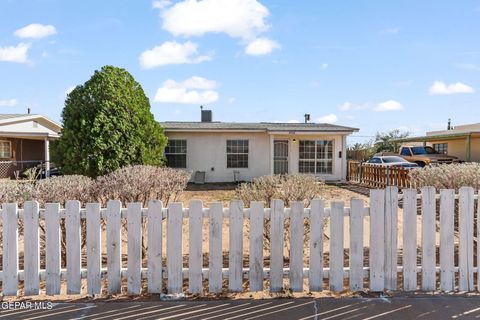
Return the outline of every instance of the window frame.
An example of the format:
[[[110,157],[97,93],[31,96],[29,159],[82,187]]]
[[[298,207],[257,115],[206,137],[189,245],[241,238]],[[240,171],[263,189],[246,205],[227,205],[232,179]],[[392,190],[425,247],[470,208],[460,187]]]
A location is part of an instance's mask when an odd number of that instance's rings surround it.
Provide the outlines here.
[[[440,154],[448,154],[448,143],[433,143],[432,148]],[[436,146],[441,146],[440,150],[436,148],[438,147]],[[441,150],[443,151],[440,151]]]
[[[188,150],[188,143],[187,139],[168,139],[167,145],[166,146],[164,150],[164,155],[167,160],[167,164],[166,162],[167,167],[179,169],[184,169],[188,168],[188,156],[187,158]],[[175,141],[184,141],[185,143],[185,152],[171,152],[167,153],[167,148],[169,148],[169,143]],[[167,155],[180,156],[185,156],[185,166],[171,166],[168,164],[168,160]],[[182,146],[174,146],[174,148],[182,148]]]
[[[229,169],[249,169],[249,163],[250,155],[249,157],[250,151],[250,146],[249,139],[227,139],[225,143],[225,147],[226,155],[225,153],[226,168]],[[247,159],[246,160],[246,167],[235,167],[229,166],[229,155],[246,155]],[[246,142],[246,144],[247,152],[229,152],[228,150],[229,146],[229,142],[233,142],[234,141],[238,142],[237,143],[237,147],[238,147],[238,143],[239,141]],[[239,160],[237,158],[237,164]],[[230,148],[232,147],[231,145]]]
[[[299,140],[298,151],[298,172],[301,174],[326,175],[333,175],[335,170],[335,139],[324,139],[320,140],[318,139],[312,140],[308,139]],[[305,141],[313,142],[314,146],[314,159],[304,158],[302,160],[301,156],[300,145]],[[321,142],[329,142],[331,146],[331,153],[328,150],[323,152],[327,154],[327,157],[330,153],[332,158],[318,158],[319,151],[318,148]],[[300,172],[300,162],[308,162],[313,163],[314,172]],[[317,168],[319,163],[329,164],[327,163],[331,162],[331,172],[318,172]]]
[[[9,155],[8,157],[4,157],[1,153],[0,155],[0,159],[11,159],[12,157],[12,142],[9,140],[0,140],[0,143],[8,143],[9,145],[8,149],[9,151]]]

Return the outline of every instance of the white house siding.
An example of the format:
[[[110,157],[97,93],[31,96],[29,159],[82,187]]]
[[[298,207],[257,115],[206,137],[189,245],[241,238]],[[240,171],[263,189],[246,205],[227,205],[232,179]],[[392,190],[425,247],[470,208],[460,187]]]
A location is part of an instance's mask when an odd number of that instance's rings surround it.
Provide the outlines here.
[[[270,174],[270,143],[269,136],[263,132],[254,133],[242,132],[196,132],[166,132],[169,139],[187,139],[187,170],[194,172],[197,171],[205,171],[206,182],[230,182],[234,181],[234,170],[239,172],[237,179],[242,180],[249,181],[256,177]],[[249,149],[248,168],[227,168],[226,141],[232,139],[245,139],[249,140]]]
[[[256,177],[273,174],[273,143],[275,139],[289,140],[289,173],[298,173],[299,153],[299,140],[334,140],[333,163],[333,173],[328,175],[318,175],[319,179],[330,181],[341,181],[346,179],[346,135],[318,134],[270,134],[266,132],[202,132],[196,131],[188,132],[177,132],[167,131],[166,133],[169,139],[187,139],[187,170],[192,172],[199,171],[204,171],[206,176],[206,182],[234,182],[234,171],[238,172],[237,179],[249,181]],[[227,168],[226,141],[232,139],[249,139],[249,151],[248,168]],[[338,157],[341,150],[342,158]]]

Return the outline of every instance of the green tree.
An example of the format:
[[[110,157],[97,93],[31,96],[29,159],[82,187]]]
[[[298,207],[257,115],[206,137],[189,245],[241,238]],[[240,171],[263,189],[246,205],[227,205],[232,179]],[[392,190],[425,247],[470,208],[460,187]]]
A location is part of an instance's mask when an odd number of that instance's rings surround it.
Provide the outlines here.
[[[398,144],[395,140],[405,138],[411,134],[408,132],[404,132],[398,129],[396,129],[387,133],[383,133],[377,132],[375,139],[375,143],[374,144],[376,152],[383,152],[381,151],[390,152],[395,152]]]
[[[84,84],[78,86],[67,96],[62,114],[63,127],[60,138],[52,144],[52,160],[61,167],[65,174],[79,174],[95,177],[109,173],[123,166],[138,164],[161,165],[163,161],[163,151],[167,140],[160,125],[155,121],[150,109],[150,104],[140,84],[134,80],[131,74],[124,69],[111,66],[104,66],[100,71],[96,70],[91,78]]]

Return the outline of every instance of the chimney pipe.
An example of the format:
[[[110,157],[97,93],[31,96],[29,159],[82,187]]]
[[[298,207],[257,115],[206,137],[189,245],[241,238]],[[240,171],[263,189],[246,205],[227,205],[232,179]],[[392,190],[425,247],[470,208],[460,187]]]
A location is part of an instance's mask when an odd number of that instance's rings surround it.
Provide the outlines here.
[[[310,114],[304,114],[305,124],[309,122],[307,121],[310,121]]]
[[[29,108],[27,108],[27,114],[30,114],[31,113],[31,109]]]
[[[452,129],[451,124],[451,120],[449,117],[448,122],[447,130],[451,130]]]

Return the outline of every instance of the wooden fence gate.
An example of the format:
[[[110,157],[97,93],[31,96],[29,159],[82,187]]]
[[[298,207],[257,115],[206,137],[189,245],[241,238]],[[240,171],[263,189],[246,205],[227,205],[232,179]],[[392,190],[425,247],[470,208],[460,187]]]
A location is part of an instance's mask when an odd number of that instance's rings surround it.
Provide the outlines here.
[[[138,203],[129,203],[125,209],[118,200],[110,201],[105,209],[98,204],[88,204],[82,209],[78,201],[68,201],[63,209],[57,204],[47,204],[41,210],[37,202],[26,202],[23,209],[18,209],[17,204],[11,203],[2,205],[3,232],[1,281],[4,295],[17,295],[21,283],[25,295],[38,295],[44,280],[46,295],[56,295],[61,293],[62,280],[66,280],[66,291],[70,294],[98,294],[104,291],[111,293],[120,293],[125,278],[129,294],[141,294],[144,279],[149,293],[197,293],[229,291],[234,292],[268,290],[275,292],[289,288],[294,291],[319,291],[327,289],[338,292],[347,289],[354,291],[371,290],[474,291],[479,286],[480,246],[475,244],[480,233],[478,214],[474,213],[475,203],[479,199],[472,188],[464,187],[456,195],[454,190],[442,190],[438,195],[433,187],[424,187],[419,195],[415,189],[404,189],[400,195],[396,187],[389,187],[383,190],[372,190],[368,208],[361,199],[352,199],[347,208],[343,202],[333,201],[328,208],[323,200],[312,200],[308,209],[300,202],[293,202],[290,208],[285,208],[281,200],[273,200],[269,209],[261,202],[253,202],[245,209],[241,201],[231,201],[229,208],[224,208],[221,203],[213,203],[204,209],[201,201],[191,201],[188,209],[175,202],[165,209],[160,201],[151,201],[146,209]],[[23,270],[19,269],[19,225],[23,232]],[[127,267],[122,266],[122,235],[126,235]],[[182,252],[185,224],[188,220],[188,252]],[[208,258],[204,261],[203,233],[208,234]],[[62,268],[62,240],[66,240],[66,269]],[[223,246],[222,232],[228,225],[228,247]],[[288,224],[288,258],[283,257],[286,246],[284,233]],[[142,233],[146,233],[147,252],[142,255]],[[245,256],[244,235],[248,232],[248,257]],[[269,247],[265,248],[265,231],[270,233]],[[417,216],[417,202],[420,198],[421,214]],[[365,246],[364,233],[369,237],[369,247]],[[82,279],[86,279],[86,292],[82,290]],[[365,233],[364,224],[367,220],[370,229]],[[108,287],[103,287],[104,279],[108,280]],[[397,233],[401,225],[403,237]],[[329,238],[324,237],[324,231],[328,231]],[[101,260],[106,253],[106,264]],[[41,258],[46,266],[41,269]],[[60,232],[64,223],[66,232]],[[399,209],[399,200],[404,210]]]

